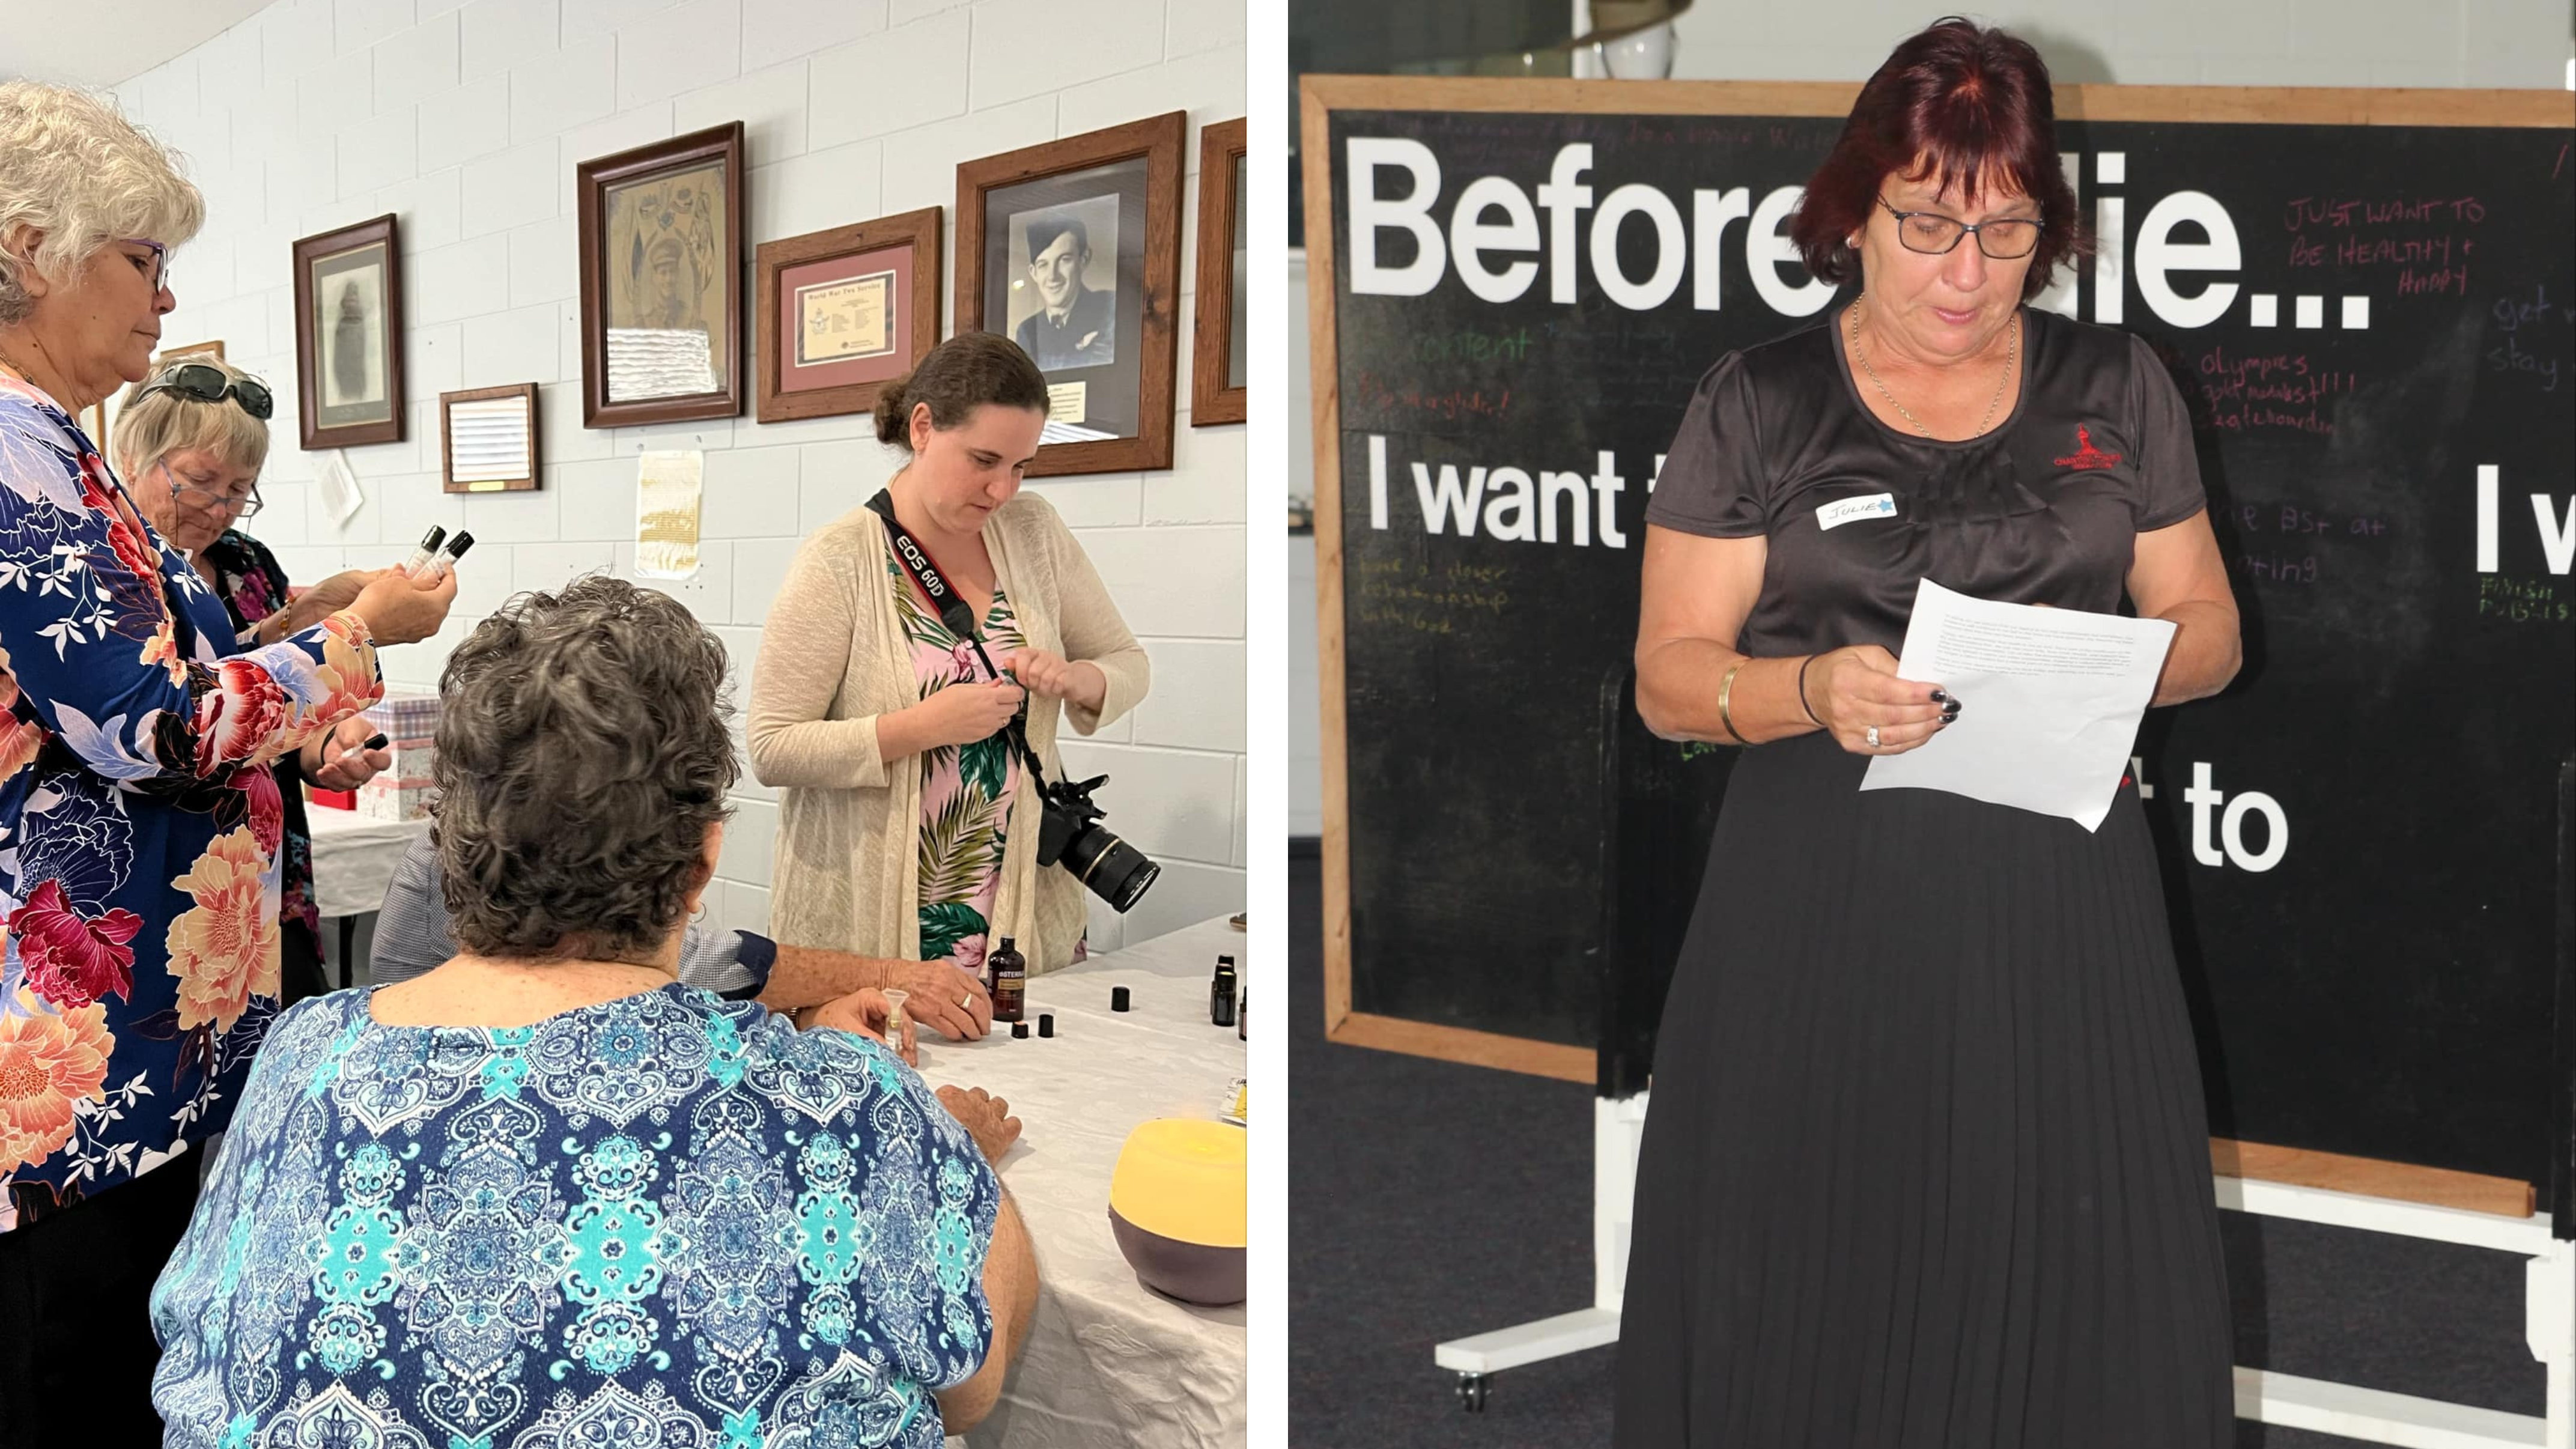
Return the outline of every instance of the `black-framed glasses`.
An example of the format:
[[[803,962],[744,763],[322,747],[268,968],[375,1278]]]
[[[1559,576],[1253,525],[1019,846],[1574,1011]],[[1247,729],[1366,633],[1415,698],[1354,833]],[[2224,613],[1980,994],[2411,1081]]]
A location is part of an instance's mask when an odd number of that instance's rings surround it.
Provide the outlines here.
[[[154,240],[142,238],[121,239],[124,244],[144,246],[152,250],[154,263],[152,275],[152,286],[156,293],[168,286],[170,273],[168,251],[165,245]]]
[[[234,379],[222,370],[202,363],[182,364],[145,387],[137,398],[165,391],[207,403],[218,403],[230,396],[253,418],[266,421],[273,415],[273,396],[263,384],[248,378]]]
[[[1952,251],[1966,234],[1977,234],[1979,250],[1989,259],[2018,259],[2032,254],[2041,233],[2040,221],[2021,218],[1992,219],[1972,225],[1938,213],[1899,211],[1879,196],[1878,204],[1896,218],[1899,240],[1906,249],[1922,254],[1943,255]]]
[[[185,499],[210,512],[230,512],[235,519],[247,519],[259,513],[264,506],[255,484],[247,494],[239,495],[222,494],[183,483],[165,458],[159,466],[171,487],[173,498]]]

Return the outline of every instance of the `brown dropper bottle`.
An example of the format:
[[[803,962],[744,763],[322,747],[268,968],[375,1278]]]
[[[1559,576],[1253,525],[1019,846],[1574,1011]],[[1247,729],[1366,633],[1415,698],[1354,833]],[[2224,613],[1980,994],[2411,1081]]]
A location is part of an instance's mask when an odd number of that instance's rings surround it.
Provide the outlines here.
[[[1025,959],[1015,948],[1013,937],[1000,937],[1000,946],[988,956],[988,987],[993,1004],[993,1019],[1016,1024],[1024,1019]]]

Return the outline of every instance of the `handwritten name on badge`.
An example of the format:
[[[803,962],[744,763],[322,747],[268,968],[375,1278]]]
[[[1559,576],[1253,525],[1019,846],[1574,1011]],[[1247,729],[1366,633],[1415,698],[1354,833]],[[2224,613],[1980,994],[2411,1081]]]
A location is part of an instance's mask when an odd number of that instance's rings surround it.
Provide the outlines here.
[[[1820,531],[1828,531],[1843,524],[1860,519],[1894,517],[1897,510],[1891,493],[1881,493],[1876,495],[1841,500],[1820,506],[1815,512]]]

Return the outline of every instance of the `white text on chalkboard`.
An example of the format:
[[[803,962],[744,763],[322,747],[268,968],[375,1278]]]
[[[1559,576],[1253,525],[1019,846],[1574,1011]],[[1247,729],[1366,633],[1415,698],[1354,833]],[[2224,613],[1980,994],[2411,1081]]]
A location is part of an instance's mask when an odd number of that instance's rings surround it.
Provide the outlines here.
[[[2563,516],[2549,493],[2530,494],[2531,509],[2549,573],[2567,576],[2576,565],[2576,497],[2571,497]],[[2497,464],[2480,464],[2477,469],[2476,522],[2476,571],[2491,574],[2499,570],[2500,500],[2500,470]]]
[[[2195,860],[2203,866],[2220,867],[2230,864],[2252,873],[2267,872],[2280,863],[2289,843],[2289,824],[2285,811],[2271,795],[2254,791],[2239,791],[2231,798],[2214,786],[2212,765],[2196,761],[2191,764],[2192,780],[2182,793],[2191,813],[2191,849]],[[2266,827],[2260,850],[2248,849],[2244,824],[2248,814],[2261,814]],[[2223,805],[2215,841],[2211,827],[2211,814]]]
[[[1626,539],[1617,522],[1617,503],[1628,483],[1616,470],[1616,455],[1608,450],[1598,450],[1591,473],[1540,469],[1535,476],[1520,467],[1442,464],[1436,470],[1421,461],[1410,464],[1419,516],[1427,533],[1503,540],[1590,546],[1596,534],[1604,547],[1625,549]],[[1389,468],[1385,435],[1369,434],[1370,527],[1383,531],[1390,527]]]

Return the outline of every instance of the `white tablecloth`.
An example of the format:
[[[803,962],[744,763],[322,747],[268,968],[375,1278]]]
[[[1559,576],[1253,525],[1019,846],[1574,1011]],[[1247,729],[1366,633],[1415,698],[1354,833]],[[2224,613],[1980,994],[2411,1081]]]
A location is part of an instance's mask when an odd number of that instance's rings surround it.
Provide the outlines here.
[[[1157,1117],[1215,1118],[1227,1083],[1247,1075],[1244,1043],[1209,1021],[1209,978],[1217,954],[1232,954],[1243,967],[1246,936],[1218,918],[1029,981],[1029,1039],[1010,1039],[1007,1028],[977,1044],[922,1037],[921,1073],[934,1084],[980,1087],[1006,1098],[1025,1131],[999,1171],[1029,1228],[1042,1288],[1032,1330],[995,1411],[964,1441],[978,1449],[1173,1449],[1244,1445],[1247,1437],[1245,1307],[1201,1308],[1166,1299],[1141,1285],[1114,1243],[1107,1215],[1110,1181],[1119,1150],[1133,1127]],[[1257,1121],[1277,1122],[1277,1104],[1255,1098],[1248,1106]],[[1110,1012],[1111,987],[1130,987],[1131,1011]],[[1040,1012],[1055,1015],[1055,1038],[1035,1036]],[[1271,981],[1264,980],[1262,1012],[1279,1011]]]
[[[320,915],[326,918],[367,914],[379,910],[395,869],[413,839],[430,828],[428,818],[397,822],[363,818],[350,811],[308,803],[306,813],[313,840],[315,891]]]

